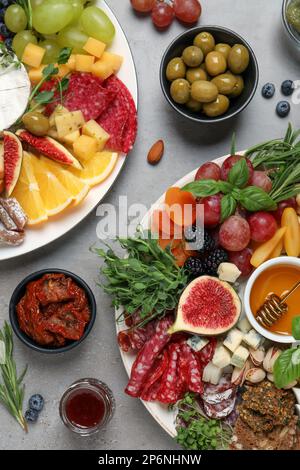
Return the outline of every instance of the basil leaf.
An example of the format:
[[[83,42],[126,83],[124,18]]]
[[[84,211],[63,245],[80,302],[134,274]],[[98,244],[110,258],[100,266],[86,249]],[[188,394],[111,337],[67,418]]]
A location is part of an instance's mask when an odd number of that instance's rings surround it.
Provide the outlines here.
[[[219,180],[221,181],[218,181],[219,190],[224,194],[228,194],[232,192],[233,191],[233,187],[232,186],[229,182]]]
[[[57,61],[58,64],[63,64],[67,63],[69,59],[72,52],[72,48],[68,47],[65,47],[60,50],[60,52]]]
[[[277,206],[275,202],[270,196],[270,195],[260,188],[255,186],[248,186],[248,187],[240,190],[239,198],[238,199],[244,208],[248,210],[253,212],[263,210],[276,210]]]
[[[234,186],[239,188],[243,188],[247,183],[249,178],[249,169],[247,165],[246,160],[245,158],[241,158],[231,169],[228,175],[228,181]]]
[[[209,179],[205,180],[200,180],[189,183],[182,188],[182,190],[190,192],[195,196],[198,197],[205,197],[209,196],[214,195],[220,192],[220,186],[218,181],[217,181]]]
[[[237,203],[233,196],[229,194],[228,195],[224,195],[222,199],[221,200],[221,220],[222,222],[229,217],[234,213],[236,209]]]
[[[53,99],[54,93],[53,91],[43,91],[39,93],[34,97],[35,101],[41,104],[45,104],[50,102]]]
[[[281,353],[275,362],[273,371],[274,377],[274,383],[278,388],[282,388],[286,386],[292,382],[300,377],[300,348],[291,348]]]
[[[292,318],[292,335],[295,339],[296,340],[300,340],[300,316],[299,316]]]

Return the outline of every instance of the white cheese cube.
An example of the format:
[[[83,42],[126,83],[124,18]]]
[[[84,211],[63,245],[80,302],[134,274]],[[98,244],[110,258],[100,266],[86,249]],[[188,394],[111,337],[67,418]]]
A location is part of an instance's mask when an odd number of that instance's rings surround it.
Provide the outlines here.
[[[64,114],[55,116],[55,123],[59,139],[63,138],[67,135],[71,134],[77,130],[78,130],[84,125],[85,121],[83,115],[81,111],[75,111],[69,112]]]
[[[210,341],[206,338],[201,337],[196,335],[193,336],[187,340],[187,344],[195,351],[198,352],[204,348],[209,342]]]
[[[247,345],[256,350],[261,344],[263,340],[263,337],[253,329],[252,329],[244,336],[243,340]]]
[[[231,364],[240,369],[243,367],[250,354],[248,349],[242,346],[239,346],[234,353],[231,359]]]
[[[235,351],[239,346],[241,343],[243,339],[244,335],[241,331],[236,328],[233,328],[228,334],[225,340],[224,339],[223,345],[227,347],[231,352],[235,352]]]
[[[222,345],[218,345],[216,349],[212,360],[212,363],[216,366],[220,368],[224,368],[228,366],[230,364],[231,360],[231,355],[227,349]]]
[[[234,263],[224,262],[219,265],[217,273],[220,280],[225,281],[232,283],[236,282],[236,281],[239,277],[241,274],[241,272]]]
[[[241,318],[238,323],[237,326],[238,329],[245,334],[247,334],[252,328],[252,327],[246,316],[245,316]]]
[[[203,376],[202,378],[204,382],[208,382],[214,385],[218,384],[221,378],[222,374],[222,369],[216,366],[211,362],[209,362],[203,371]]]

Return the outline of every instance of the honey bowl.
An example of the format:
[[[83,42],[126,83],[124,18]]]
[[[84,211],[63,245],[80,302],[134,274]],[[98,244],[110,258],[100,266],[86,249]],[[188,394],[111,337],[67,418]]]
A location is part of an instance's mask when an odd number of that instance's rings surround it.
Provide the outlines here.
[[[264,303],[268,295],[273,294],[283,297],[300,279],[300,259],[293,257],[283,256],[267,261],[257,268],[249,278],[246,285],[244,296],[244,305],[247,318],[255,330],[263,336],[275,342],[282,343],[291,343],[295,341],[291,333],[292,317],[300,315],[300,289],[294,292],[287,301],[288,310],[278,321],[268,328],[261,326],[256,319],[256,315],[258,310]]]

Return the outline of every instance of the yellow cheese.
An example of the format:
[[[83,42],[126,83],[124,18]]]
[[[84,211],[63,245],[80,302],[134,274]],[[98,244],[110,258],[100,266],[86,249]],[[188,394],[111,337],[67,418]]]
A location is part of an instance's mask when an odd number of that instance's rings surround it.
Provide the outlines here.
[[[106,79],[114,73],[112,68],[111,65],[106,63],[101,60],[99,60],[92,65],[91,72],[94,75],[104,80]]]
[[[67,135],[72,133],[82,127],[85,121],[82,113],[79,109],[78,111],[69,112],[65,114],[55,115],[55,123],[59,138],[62,139]]]
[[[64,136],[62,140],[62,141],[68,145],[73,145],[73,144],[80,136],[80,132],[81,131],[77,130],[73,132]]]
[[[28,43],[25,48],[23,54],[21,61],[25,64],[35,68],[37,68],[41,65],[44,55],[46,51],[45,49],[32,43]]]
[[[110,65],[113,70],[114,73],[117,73],[120,69],[123,62],[123,57],[119,55],[112,53],[108,52],[104,52],[100,60]]]
[[[65,65],[67,66],[69,70],[74,71],[75,69],[75,65],[76,61],[75,58],[75,54],[71,54],[68,61]]]
[[[49,123],[50,127],[54,127],[56,125],[55,122],[55,118],[56,116],[65,114],[69,113],[68,109],[65,107],[61,105],[57,105],[55,109],[51,115],[50,115],[49,119]]]
[[[92,137],[85,135],[81,135],[73,144],[73,148],[75,156],[81,160],[89,160],[97,151],[98,143],[96,139]]]
[[[67,75],[70,71],[70,70],[67,66],[66,64],[57,65],[56,63],[56,66],[59,70],[58,74],[54,75],[57,76],[55,77],[62,78]]]
[[[110,136],[95,120],[91,120],[87,122],[86,122],[82,128],[82,133],[85,135],[92,137],[96,139],[98,144],[98,149],[96,150],[100,151],[103,150],[106,144],[110,137]]]
[[[91,72],[92,67],[94,63],[95,58],[93,56],[80,54],[76,54],[75,59],[75,67],[76,71],[83,72]]]
[[[43,77],[43,76],[42,72],[45,66],[41,66],[37,68],[31,68],[28,73],[30,81],[33,84],[37,84]]]
[[[90,36],[86,43],[83,47],[84,50],[93,56],[98,57],[96,58],[101,58],[102,55],[106,47],[106,44],[98,40],[91,37]]]

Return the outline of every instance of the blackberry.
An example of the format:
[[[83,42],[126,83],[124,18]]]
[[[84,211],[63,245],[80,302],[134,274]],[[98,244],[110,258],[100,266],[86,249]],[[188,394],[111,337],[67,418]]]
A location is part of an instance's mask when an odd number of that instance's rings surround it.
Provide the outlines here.
[[[199,258],[193,257],[191,257],[186,260],[184,267],[185,269],[191,277],[196,277],[200,276],[204,274],[207,274],[206,265],[205,261],[204,261]]]
[[[205,261],[206,268],[207,274],[213,275],[217,275],[217,271],[220,264],[224,262],[227,262],[229,258],[228,254],[225,250],[221,249],[216,249],[216,250],[209,254]]]
[[[190,248],[199,252],[201,255],[214,250],[216,247],[215,242],[211,235],[201,227],[192,226],[185,229],[185,237],[186,241],[190,243]]]

